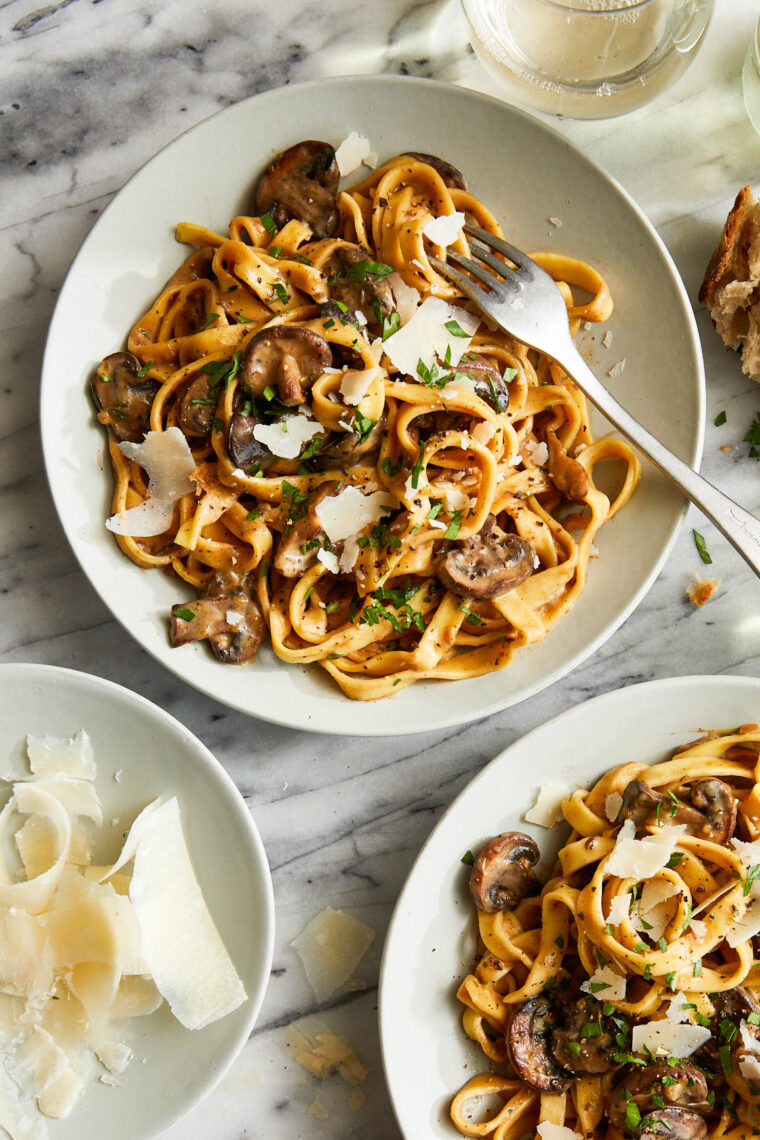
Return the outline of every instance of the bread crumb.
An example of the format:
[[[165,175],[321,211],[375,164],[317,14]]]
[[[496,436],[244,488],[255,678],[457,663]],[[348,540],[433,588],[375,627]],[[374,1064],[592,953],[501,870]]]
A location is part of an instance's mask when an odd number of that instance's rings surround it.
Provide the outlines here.
[[[689,601],[697,607],[701,607],[712,598],[721,583],[719,578],[702,579],[695,575],[695,581],[686,587],[686,594]]]
[[[720,450],[727,453],[731,452],[732,448],[730,444],[723,444],[725,445],[721,445]]]
[[[327,1119],[329,1115],[327,1110],[323,1104],[319,1100],[315,1100],[309,1107],[309,1114],[320,1119]]]

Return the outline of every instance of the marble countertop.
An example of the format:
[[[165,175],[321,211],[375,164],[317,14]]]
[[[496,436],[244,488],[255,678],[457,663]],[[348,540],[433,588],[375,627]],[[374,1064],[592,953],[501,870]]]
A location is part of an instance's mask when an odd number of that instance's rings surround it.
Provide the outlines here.
[[[170,711],[202,739],[232,774],[255,816],[270,858],[277,905],[277,935],[271,983],[257,1027],[241,1057],[213,1094],[167,1134],[172,1140],[349,1137],[395,1140],[399,1135],[383,1083],[376,1020],[378,967],[385,929],[404,877],[441,811],[484,763],[531,727],[592,695],[646,679],[698,672],[756,674],[760,668],[759,589],[757,579],[715,530],[692,507],[664,571],[638,609],[593,658],[551,689],[512,709],[464,729],[404,738],[355,740],[306,735],[248,719],[191,690],[144,654],[107,612],[73,559],[54,512],[44,474],[38,431],[38,379],[47,326],[67,268],[96,217],[135,169],[181,131],[228,104],[272,87],[326,75],[377,72],[431,76],[498,95],[470,48],[456,0],[327,0],[320,6],[301,0],[205,0],[8,0],[0,6],[0,155],[3,177],[1,249],[3,356],[0,401],[0,660],[47,662],[93,672],[132,688]],[[760,390],[741,374],[737,358],[723,349],[696,297],[703,270],[737,188],[760,181],[760,144],[743,106],[740,74],[757,9],[753,0],[720,0],[704,46],[686,76],[655,102],[622,118],[589,122],[547,120],[620,181],[650,217],[673,256],[694,304],[706,362],[708,423],[702,471],[750,510],[760,510],[760,470],[742,439],[760,406]],[[374,925],[378,935],[360,970],[368,989],[338,996],[319,1007],[289,942],[326,904],[347,911]],[[319,1085],[289,1059],[277,1036],[279,1027],[316,1010],[335,1032],[345,1033],[371,1069],[364,1108],[352,1113],[339,1077]],[[704,534],[722,585],[708,606],[697,610],[685,599],[685,588],[703,568],[690,532],[694,525]],[[308,1114],[317,1096],[330,1112],[325,1121]],[[725,408],[728,422],[718,429],[712,421]]]

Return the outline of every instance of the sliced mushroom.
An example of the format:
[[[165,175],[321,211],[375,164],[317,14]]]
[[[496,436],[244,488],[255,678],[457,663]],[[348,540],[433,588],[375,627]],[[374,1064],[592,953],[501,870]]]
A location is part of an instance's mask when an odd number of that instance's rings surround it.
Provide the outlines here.
[[[543,994],[526,1001],[513,1016],[506,1037],[508,1055],[513,1067],[520,1078],[531,1087],[547,1092],[563,1092],[572,1084],[572,1074],[558,1065],[550,1051],[550,1038],[555,1025],[555,1016],[549,999]]]
[[[206,596],[189,603],[178,603],[172,607],[171,641],[174,648],[207,637],[215,654],[225,664],[241,664],[253,657],[266,636],[266,625],[260,610],[240,577],[229,572],[217,572],[212,576],[206,591]]]
[[[305,140],[280,153],[261,175],[255,191],[254,210],[258,216],[268,212],[279,229],[293,218],[307,222],[317,240],[331,236],[338,227],[339,215],[336,198],[340,176],[336,161],[334,148],[330,144],[314,140]]]
[[[160,385],[155,380],[142,380],[139,376],[142,366],[140,360],[130,352],[120,352],[109,355],[101,361],[92,380],[92,391],[95,402],[101,414],[99,418],[110,427],[116,441],[142,442],[149,427],[151,407]]]
[[[708,778],[695,782],[691,789],[690,797],[693,806],[704,814],[706,821],[701,831],[705,838],[720,844],[725,844],[734,833],[737,814],[737,802],[729,787],[718,778]]]
[[[318,536],[322,534],[322,525],[315,510],[320,502],[336,493],[339,484],[332,482],[325,482],[311,495],[306,503],[300,504],[304,509],[300,517],[294,520],[281,536],[274,561],[274,568],[286,578],[299,578],[315,562],[321,545],[318,541]]]
[[[611,1018],[603,1016],[601,1004],[594,999],[592,1005],[582,998],[562,1010],[562,1025],[553,1030],[551,1036],[551,1051],[556,1061],[564,1068],[575,1074],[604,1074],[617,1066],[611,1056],[616,1049],[615,1035],[619,1032]],[[594,1029],[588,1030],[589,1025]]]
[[[204,329],[210,319],[207,311],[206,294],[202,288],[195,288],[186,293],[181,308],[174,318],[172,334],[176,337],[192,336]]]
[[[441,177],[447,187],[451,189],[465,190],[466,186],[464,178],[460,171],[450,163],[434,155],[422,152],[406,152],[407,156],[417,159],[433,167]]]
[[[439,577],[447,588],[460,596],[482,599],[499,597],[513,589],[533,573],[535,566],[535,551],[528,541],[514,534],[504,532],[497,524],[494,516],[490,515],[479,533],[463,541],[445,555],[439,568]]]
[[[737,986],[727,990],[710,994],[710,999],[715,1009],[717,1016],[721,1019],[728,1019],[738,1027],[742,1019],[746,1020],[749,1015],[760,1013],[760,1004],[752,991],[742,986]],[[749,1024],[747,1028],[760,1036],[760,1027],[755,1027]]]
[[[261,396],[268,388],[277,389],[281,402],[288,406],[297,406],[304,402],[305,393],[324,369],[333,363],[329,344],[318,334],[308,329],[297,326],[280,325],[263,329],[252,338],[244,352],[241,368],[241,381],[255,397]]]
[[[568,456],[552,429],[546,429],[545,433],[548,450],[547,468],[556,488],[573,501],[582,501],[588,493],[589,487],[589,478],[586,469],[576,460]]]
[[[667,1140],[704,1140],[708,1132],[707,1124],[703,1117],[694,1112],[678,1108],[656,1109],[643,1118],[636,1134],[639,1140],[660,1140],[667,1137]]]
[[[366,272],[366,265],[371,259],[369,254],[359,246],[346,243],[338,247],[322,266],[333,300],[339,301],[353,311],[360,310],[366,318],[370,330],[379,331],[384,317],[388,317],[394,310],[395,304],[391,288],[386,277]]]
[[[186,435],[195,436],[207,435],[211,430],[215,414],[217,400],[211,393],[208,375],[202,374],[191,382],[185,390],[178,405],[178,425]]]
[[[314,465],[317,470],[326,470],[332,467],[342,468],[349,466],[378,449],[381,444],[385,426],[385,416],[376,422],[366,436],[355,431],[333,434],[315,454]]]
[[[682,1121],[682,1117],[694,1117],[697,1122],[713,1108],[708,1102],[708,1087],[706,1077],[696,1066],[684,1060],[674,1065],[663,1062],[654,1062],[645,1066],[639,1066],[627,1073],[623,1080],[611,1091],[606,1100],[607,1115],[613,1126],[624,1132],[634,1132],[637,1136],[661,1134],[656,1128],[650,1132],[649,1118],[659,1119],[661,1114],[667,1114],[665,1118],[686,1130],[677,1134],[687,1140],[703,1135],[692,1120]],[[631,1104],[636,1106],[640,1119],[633,1128],[628,1122],[635,1118],[628,1108]]]
[[[487,360],[479,358],[472,362],[465,358],[457,365],[456,373],[471,377],[474,381],[475,393],[497,413],[503,413],[508,410],[510,397],[509,385],[497,368]]]
[[[539,850],[534,840],[524,833],[508,832],[494,837],[483,846],[474,863],[469,882],[471,894],[478,909],[486,913],[492,913],[517,906],[523,899],[539,891],[539,882],[532,869],[539,858]]]
[[[644,781],[635,780],[626,785],[617,818],[619,822],[628,819],[633,820],[638,831],[643,831],[655,824],[670,823],[686,825],[688,834],[702,837],[721,844],[727,842],[735,829],[737,808],[736,800],[727,785],[715,778],[698,781],[685,791],[692,803],[686,803],[680,795],[671,796],[656,792]]]
[[[265,471],[272,467],[277,458],[265,445],[255,438],[253,433],[256,425],[262,421],[253,416],[245,416],[236,412],[231,418],[227,434],[227,449],[235,467],[249,474],[260,468]]]

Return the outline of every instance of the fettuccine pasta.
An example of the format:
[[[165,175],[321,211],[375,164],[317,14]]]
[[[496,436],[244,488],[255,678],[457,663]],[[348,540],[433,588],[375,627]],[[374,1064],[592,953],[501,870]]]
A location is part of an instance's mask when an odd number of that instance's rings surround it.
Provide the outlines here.
[[[518,648],[542,640],[573,605],[586,582],[598,532],[628,501],[640,476],[638,460],[624,441],[591,438],[585,398],[558,365],[488,326],[429,261],[452,248],[467,253],[464,217],[499,236],[499,223],[452,166],[430,155],[396,156],[349,190],[339,191],[334,149],[325,143],[303,142],[278,157],[259,179],[252,214],[235,217],[224,235],[190,223],[179,224],[176,237],[195,249],[128,335],[127,350],[102,360],[92,383],[100,420],[107,425],[115,481],[111,527],[125,555],[142,568],[168,570],[196,591],[196,600],[178,602],[171,611],[173,645],[206,638],[221,661],[239,664],[253,657],[267,632],[276,656],[293,665],[319,664],[351,698],[371,700],[388,696],[423,678],[451,680],[478,676],[509,665]],[[556,280],[566,300],[570,325],[607,320],[613,307],[606,283],[590,265],[566,255],[537,252],[531,254]],[[618,491],[610,497],[597,483],[597,464],[619,460]]]
[[[654,765],[630,763],[611,769],[588,790],[579,789],[562,802],[562,816],[571,830],[542,889],[532,870],[540,852],[531,837],[514,831],[489,840],[474,862],[470,885],[478,911],[478,963],[458,988],[466,1034],[479,1045],[493,1068],[469,1080],[453,1099],[450,1118],[463,1136],[503,1140],[536,1133],[546,1140],[600,1137],[683,1140],[723,1137],[745,1140],[760,1128],[760,730],[755,724],[707,735]]]

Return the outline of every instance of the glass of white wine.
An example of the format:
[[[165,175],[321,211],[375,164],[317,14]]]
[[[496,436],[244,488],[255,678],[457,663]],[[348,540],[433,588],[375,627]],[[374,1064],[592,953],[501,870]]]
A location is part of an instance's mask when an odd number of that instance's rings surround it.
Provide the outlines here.
[[[460,0],[470,26],[472,46],[487,69],[516,101],[547,112],[578,118],[602,118],[621,114],[644,104],[675,81],[686,70],[702,42],[712,13],[714,0]]]

